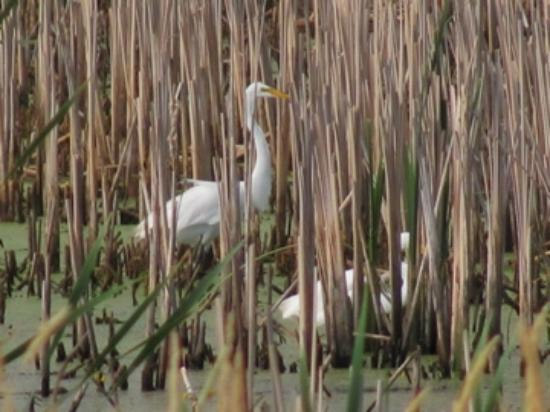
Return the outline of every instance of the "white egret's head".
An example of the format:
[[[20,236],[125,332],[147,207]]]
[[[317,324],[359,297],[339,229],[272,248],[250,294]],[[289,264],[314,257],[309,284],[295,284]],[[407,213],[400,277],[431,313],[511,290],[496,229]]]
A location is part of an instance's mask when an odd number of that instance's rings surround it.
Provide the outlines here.
[[[251,84],[246,88],[245,95],[245,121],[247,126],[250,130],[254,129],[256,133],[263,133],[259,127],[253,127],[256,97],[274,97],[284,99],[289,97],[287,94],[279,90],[269,86],[261,82],[256,82]]]
[[[261,82],[256,82],[249,85],[246,89],[246,100],[252,100],[256,97],[274,97],[284,99],[288,99],[289,95],[275,88],[269,86]]]

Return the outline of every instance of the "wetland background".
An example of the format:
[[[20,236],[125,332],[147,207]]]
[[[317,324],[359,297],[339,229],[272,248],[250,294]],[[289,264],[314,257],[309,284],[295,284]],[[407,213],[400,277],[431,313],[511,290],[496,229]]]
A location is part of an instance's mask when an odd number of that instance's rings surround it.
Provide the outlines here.
[[[4,1],[0,1],[0,235],[3,259],[0,266],[1,353],[5,367],[0,401],[8,411],[12,399],[18,409],[58,402],[96,409],[149,399],[172,411],[181,407],[250,410],[262,396],[274,410],[323,408],[356,410],[375,401],[388,411],[421,405],[427,410],[448,410],[453,398],[455,410],[549,409],[542,388],[550,332],[543,305],[550,300],[550,66],[550,9],[546,2],[526,1],[241,1]],[[161,205],[185,188],[185,177],[222,181],[222,234],[211,255],[176,246]],[[243,123],[243,89],[256,79],[290,93],[289,102],[260,101],[260,122],[268,132],[274,167],[271,213],[258,215],[246,204],[243,218],[236,211],[235,182],[249,179],[255,154]],[[300,321],[280,325],[271,308],[289,286],[302,300]],[[409,300],[400,302],[399,232],[410,231]],[[325,289],[326,327],[317,332],[312,312],[315,267]],[[130,236],[134,226],[151,209],[160,219],[147,244],[136,244]],[[393,307],[388,316],[380,311],[380,268],[389,270]],[[401,376],[395,392],[380,382],[407,360],[411,383]],[[353,300],[347,297],[343,270],[354,267]],[[63,342],[68,360],[54,361]],[[131,393],[122,392],[128,374]],[[443,405],[429,404],[440,396]],[[294,363],[298,374],[287,373]],[[194,372],[206,364],[208,372]],[[140,392],[164,389],[151,395]]]

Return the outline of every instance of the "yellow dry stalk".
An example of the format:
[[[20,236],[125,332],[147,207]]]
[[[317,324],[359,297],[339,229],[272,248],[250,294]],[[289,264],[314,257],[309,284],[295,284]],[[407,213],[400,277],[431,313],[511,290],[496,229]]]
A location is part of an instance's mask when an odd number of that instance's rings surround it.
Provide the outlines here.
[[[4,374],[4,358],[0,354],[0,397],[2,400],[2,407],[1,412],[15,412],[15,407],[13,402],[11,390],[8,386]]]
[[[174,412],[181,410],[180,406],[181,402],[179,387],[179,371],[180,349],[178,340],[178,336],[176,332],[171,332],[170,337],[169,367],[168,376],[168,406],[167,411]]]
[[[532,327],[527,327],[522,321],[520,325],[520,341],[521,349],[525,362],[526,369],[525,380],[524,410],[534,412],[544,412],[543,401],[543,380],[541,370],[541,366],[538,348],[538,342],[540,334],[545,324],[546,318],[548,311],[548,306],[546,306],[537,317]]]
[[[246,371],[244,367],[242,352],[237,348],[233,351],[227,351],[225,356],[222,361],[220,375],[218,379],[218,387],[217,391],[218,397],[218,411],[242,411],[247,410],[246,399]]]
[[[69,306],[65,306],[46,322],[41,324],[36,335],[30,343],[24,354],[23,361],[31,363],[35,357],[43,346],[47,343],[49,339],[63,327],[66,325],[70,316],[71,310]]]
[[[499,336],[494,336],[479,354],[466,377],[461,391],[458,398],[453,402],[453,412],[467,412],[469,408],[469,401],[474,393],[475,389],[478,387],[478,383],[484,371],[485,366],[490,356],[497,346],[500,340]]]
[[[413,398],[406,408],[405,412],[418,412],[420,411],[420,407],[431,391],[432,390],[428,387],[429,388],[425,388]]]

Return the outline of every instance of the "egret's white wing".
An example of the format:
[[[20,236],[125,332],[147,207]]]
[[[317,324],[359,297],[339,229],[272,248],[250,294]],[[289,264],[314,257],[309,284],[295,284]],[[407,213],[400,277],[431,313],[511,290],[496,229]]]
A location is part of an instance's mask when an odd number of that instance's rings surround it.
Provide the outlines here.
[[[176,227],[176,239],[177,243],[194,244],[201,240],[206,241],[210,240],[217,235],[220,218],[220,214],[217,182],[210,182],[213,184],[200,184],[193,187],[172,199],[166,203],[166,214],[169,227],[172,227],[173,208],[175,207]],[[145,221],[141,221],[137,228],[135,236],[139,239],[145,238]],[[152,213],[147,218],[147,225],[150,229],[152,225]]]
[[[218,190],[218,186],[215,182],[214,184],[203,184],[192,187],[182,194],[175,198],[176,206],[176,239],[178,243],[192,244],[196,243],[202,239],[204,242],[211,240],[217,233],[220,220],[220,214]],[[168,220],[171,224],[172,212],[172,201],[167,203],[167,211]]]
[[[280,312],[283,319],[286,319],[294,317],[298,317],[300,312],[300,301],[299,296],[300,295],[296,294],[286,298],[279,304],[278,309]],[[325,322],[324,309],[322,291],[322,286],[319,280],[316,283],[315,290],[316,292],[314,296],[314,313],[315,319],[317,326],[322,326]]]
[[[193,185],[194,186],[216,186],[220,183],[216,181],[203,180],[199,179],[193,179],[189,178],[184,180],[184,183],[189,183]]]

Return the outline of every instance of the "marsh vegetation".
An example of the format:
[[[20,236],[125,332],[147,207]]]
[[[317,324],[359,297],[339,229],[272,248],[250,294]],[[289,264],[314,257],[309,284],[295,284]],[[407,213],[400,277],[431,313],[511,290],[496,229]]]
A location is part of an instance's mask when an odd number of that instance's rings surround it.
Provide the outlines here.
[[[77,409],[92,385],[109,406],[124,405],[124,387],[134,384],[133,393],[164,390],[161,403],[167,410],[192,409],[251,410],[263,400],[272,410],[339,408],[328,401],[339,369],[350,368],[341,402],[350,410],[392,408],[392,379],[387,379],[387,367],[407,390],[407,410],[430,409],[428,388],[450,378],[464,382],[451,387],[455,410],[505,410],[510,404],[537,411],[548,407],[542,384],[550,337],[547,304],[550,297],[550,8],[542,1],[361,1],[236,0],[82,1],[0,0],[0,285],[0,402],[12,411],[12,378],[22,360],[35,364],[41,379],[29,402]],[[220,235],[210,248],[178,245],[165,203],[189,187],[188,178],[219,181]],[[254,140],[245,123],[244,89],[256,80],[289,93],[289,100],[256,100],[256,116],[267,134],[273,165],[270,210],[258,214],[248,189],[241,204],[237,182],[251,180],[255,159]],[[299,293],[299,320],[281,323],[276,309],[283,296]],[[145,240],[137,241],[132,235],[136,224],[151,212],[153,225]],[[401,260],[406,258],[408,295],[402,296]],[[324,305],[324,327],[316,327],[314,305]],[[411,234],[406,257],[400,252],[400,232]],[[353,268],[351,298],[347,294],[346,273]],[[507,384],[515,389],[515,401],[502,394]],[[190,370],[209,368],[196,383]],[[316,299],[316,281],[322,282],[322,303]]]

